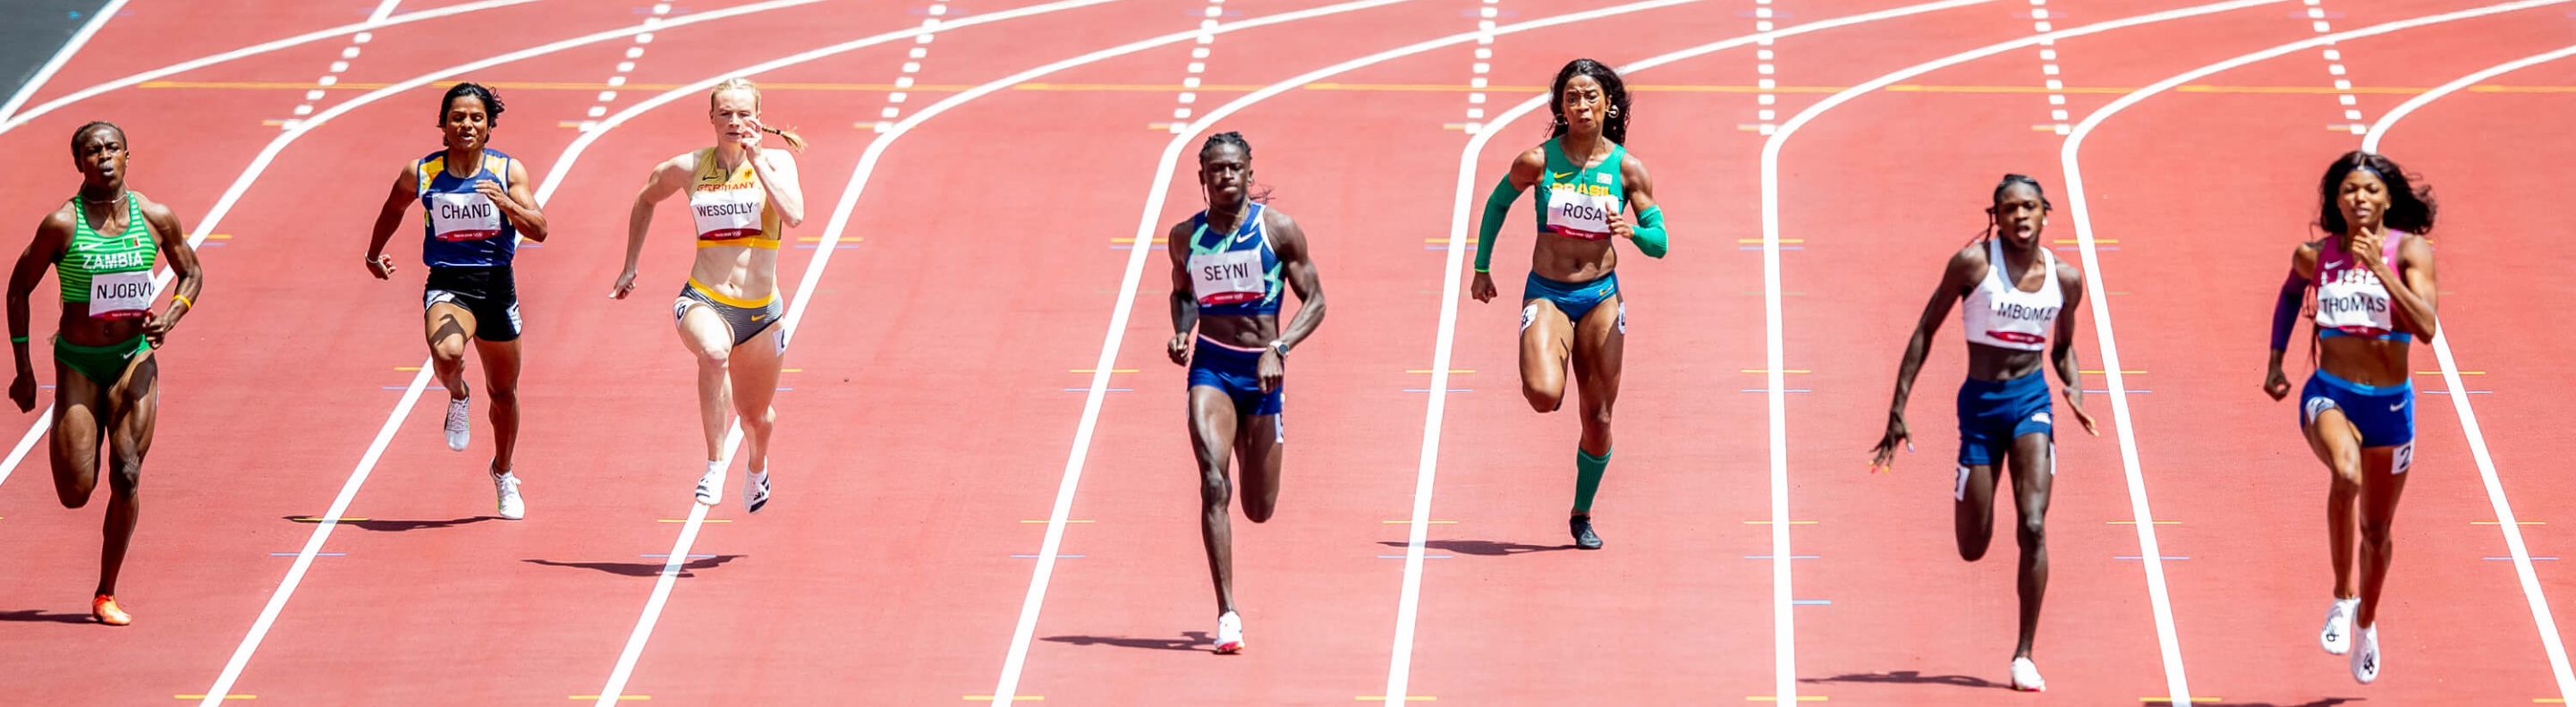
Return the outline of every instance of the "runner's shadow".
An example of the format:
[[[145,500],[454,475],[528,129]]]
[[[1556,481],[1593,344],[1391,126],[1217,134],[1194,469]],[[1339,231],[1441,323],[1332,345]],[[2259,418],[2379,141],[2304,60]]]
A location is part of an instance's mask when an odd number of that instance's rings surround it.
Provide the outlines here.
[[[552,567],[568,567],[594,570],[632,577],[657,577],[665,567],[666,562],[565,562],[542,559],[524,559],[523,562]],[[712,569],[720,565],[748,555],[719,555],[712,557],[694,558],[681,565],[678,576],[683,577],[695,576],[690,571]]]
[[[0,622],[41,622],[64,623],[93,623],[95,618],[88,614],[64,613],[46,613],[38,608],[14,611],[0,611]]]
[[[1425,543],[1425,549],[1481,556],[1505,556],[1526,553],[1577,549],[1572,545],[1562,545],[1548,546],[1484,540],[1430,540]],[[1381,541],[1382,545],[1397,548],[1406,548],[1410,543],[1398,541]]]
[[[1882,673],[1857,673],[1827,678],[1802,678],[1800,682],[1813,683],[1846,682],[1853,683],[1939,684],[1975,688],[2011,689],[2009,685],[1996,683],[1978,677],[1959,675],[1944,675],[1928,676],[1916,671],[1897,671]]]
[[[1204,650],[1213,644],[1213,639],[1204,631],[1189,631],[1182,634],[1183,638],[1165,639],[1070,635],[1046,637],[1041,640],[1084,646],[1102,645],[1133,648],[1188,651]]]
[[[2320,699],[2295,705],[2283,705],[2276,703],[2214,703],[2209,707],[2333,707],[2352,702],[2364,701],[2366,698],[2333,697]]]
[[[380,520],[376,519],[349,521],[342,521],[336,524],[365,530],[381,532],[400,532],[423,529],[439,529],[488,521],[503,520],[495,516],[479,516],[444,520]],[[285,519],[309,524],[308,516],[284,516]]]

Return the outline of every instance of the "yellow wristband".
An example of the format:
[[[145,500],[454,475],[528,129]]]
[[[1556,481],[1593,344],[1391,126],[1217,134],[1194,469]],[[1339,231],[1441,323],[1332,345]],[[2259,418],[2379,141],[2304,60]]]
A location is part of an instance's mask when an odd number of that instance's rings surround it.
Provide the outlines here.
[[[172,299],[176,302],[187,306],[191,309],[195,308],[193,302],[183,295],[174,295]]]

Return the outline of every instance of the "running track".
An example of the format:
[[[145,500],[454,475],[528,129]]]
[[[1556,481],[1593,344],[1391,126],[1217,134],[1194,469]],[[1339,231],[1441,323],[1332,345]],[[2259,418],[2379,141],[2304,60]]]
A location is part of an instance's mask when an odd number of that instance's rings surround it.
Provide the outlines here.
[[[2547,466],[2570,452],[2547,393],[2576,384],[2544,361],[2572,344],[2542,314],[2568,295],[2548,242],[2501,242],[2555,226],[2529,209],[2576,154],[2553,128],[2576,65],[2546,61],[2440,97],[2388,128],[2383,148],[2432,180],[2443,207],[2444,332],[2535,581],[2524,583],[2432,351],[2418,348],[2421,441],[2383,617],[2389,672],[2366,689],[2311,646],[2327,579],[2318,529],[2321,477],[2280,405],[2259,396],[2264,300],[2313,208],[2314,169],[2409,97],[2486,67],[2567,47],[2574,3],[2497,11],[2295,50],[2189,80],[2101,116],[2069,158],[2059,132],[2141,87],[2284,44],[2485,6],[2474,2],[2091,3],[1537,2],[1248,0],[1192,2],[683,4],[539,0],[496,4],[260,53],[92,96],[0,133],[0,144],[43,166],[78,122],[110,118],[135,137],[135,185],[199,225],[237,180],[246,185],[206,242],[207,302],[165,349],[165,419],[147,471],[147,510],[120,592],[142,622],[117,631],[86,623],[99,511],[58,509],[40,450],[0,477],[0,527],[25,557],[0,587],[0,653],[34,677],[24,702],[147,704],[250,695],[264,704],[556,704],[597,698],[646,615],[656,620],[619,686],[622,696],[683,703],[953,704],[996,694],[1068,704],[1344,704],[1388,697],[1496,704],[1829,700],[1833,704],[2130,704],[2188,691],[2197,704],[2532,703],[2570,696],[2533,605],[2568,611],[2566,485]],[[1682,234],[1670,259],[1626,258],[1632,331],[1615,460],[1598,509],[1607,551],[1560,552],[1572,418],[1532,415],[1516,393],[1510,308],[1453,297],[1463,123],[1497,121],[1576,54],[1640,69],[1634,135]],[[2127,413],[2116,417],[2106,375],[2085,378],[2104,437],[2064,437],[2050,535],[2054,580],[2038,651],[2050,693],[2005,695],[2014,599],[2008,526],[1985,562],[1958,562],[1948,531],[1949,384],[1961,366],[1955,326],[1946,327],[1910,411],[1919,446],[1890,476],[1864,473],[1895,357],[1940,257],[1975,234],[1984,190],[2006,170],[2037,175],[2060,206],[2046,235],[2098,280],[2079,341],[2088,371],[2106,363],[2098,321],[2112,322]],[[664,215],[635,301],[609,302],[627,201],[644,168],[706,140],[693,93],[636,114],[561,164],[581,127],[690,82],[864,38],[1017,10],[1025,14],[850,49],[762,72],[771,115],[816,141],[801,160],[812,215],[780,273],[804,311],[781,385],[775,504],[756,519],[727,504],[706,511],[656,613],[645,612],[691,509],[684,488],[697,444],[688,370],[659,304],[687,255]],[[1263,180],[1313,236],[1335,314],[1293,367],[1290,469],[1276,520],[1235,526],[1248,655],[1207,656],[1208,598],[1163,317],[1164,252],[1134,250],[1140,215],[1165,224],[1199,208],[1187,165],[1160,165],[1178,108],[1197,118],[1236,101],[1210,129],[1246,132]],[[353,262],[392,168],[436,145],[427,125],[443,68],[537,46],[548,50],[470,72],[509,100],[496,143],[558,182],[547,206],[557,235],[518,269],[529,329],[521,455],[531,520],[488,519],[487,427],[464,455],[437,447],[438,390],[417,391],[417,260],[382,284]],[[262,42],[456,3],[334,2],[230,12],[134,0],[33,92],[30,106],[120,77]],[[1469,158],[1472,195],[1540,134],[1544,111],[1505,123]],[[39,167],[0,176],[0,210],[32,216],[56,203],[72,175]],[[369,101],[305,131],[245,178],[285,122],[414,78],[436,83]],[[1079,56],[1074,65],[976,94],[894,133],[879,129],[970,88]],[[1530,238],[1519,208],[1492,269],[1508,296]],[[299,559],[309,563],[251,652],[244,641]],[[338,525],[303,559],[315,522],[363,469]],[[2040,32],[2171,14],[2038,45]],[[1765,140],[1775,141],[1777,211],[1763,208]],[[2152,532],[2161,596],[2137,557]],[[1770,28],[1795,35],[1692,53]],[[1219,21],[1215,39],[1150,42]],[[2085,208],[2072,209],[2068,164],[2083,178]],[[1883,89],[1833,96],[1926,63]]]

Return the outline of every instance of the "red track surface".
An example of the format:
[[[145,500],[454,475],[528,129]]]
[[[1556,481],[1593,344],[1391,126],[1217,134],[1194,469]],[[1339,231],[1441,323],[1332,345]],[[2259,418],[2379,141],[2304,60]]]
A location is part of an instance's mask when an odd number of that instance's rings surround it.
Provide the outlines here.
[[[781,380],[774,508],[754,519],[719,505],[699,536],[624,693],[686,704],[949,704],[994,690],[1041,539],[1131,245],[1178,89],[999,91],[927,120],[884,153],[815,292]],[[1562,553],[1574,415],[1532,415],[1518,394],[1509,303],[1460,305],[1432,520],[1411,654],[1410,695],[1471,704],[1738,703],[1773,686],[1770,510],[1761,268],[1760,150],[1749,90],[1647,90],[1753,83],[1747,46],[1640,72],[1634,135],[1679,233],[1670,259],[1624,258],[1631,330],[1615,460],[1597,508],[1608,550]],[[1277,519],[1234,526],[1248,654],[1216,659],[1204,649],[1211,611],[1163,303],[1165,254],[1149,253],[1070,519],[1017,689],[1053,704],[1348,704],[1385,688],[1408,533],[1423,403],[1439,321],[1450,214],[1464,91],[1291,90],[1220,121],[1255,144],[1260,176],[1312,236],[1334,315],[1292,368],[1288,469]],[[2332,94],[2182,91],[2151,98],[2102,124],[2080,154],[2111,300],[2130,394],[2141,469],[2157,519],[2180,644],[2194,693],[2230,704],[2527,703],[2559,692],[2504,545],[2439,377],[2423,376],[2419,450],[2382,617],[2391,670],[2365,688],[2312,642],[2325,589],[2319,474],[2282,405],[2258,397],[2264,301],[2312,209],[2316,165],[2358,144]],[[1983,190],[2006,170],[2037,175],[2061,202],[2050,239],[2074,239],[2041,93],[1882,91],[1824,112],[1781,152],[1782,280],[1788,405],[1792,538],[1795,608],[1799,693],[1841,704],[2120,704],[2165,694],[2159,643],[2138,560],[2121,457],[2112,437],[2063,439],[2050,536],[2054,580],[2037,652],[2052,692],[2008,696],[2014,546],[2006,524],[1985,562],[1960,563],[1949,530],[1950,384],[1962,364],[1955,324],[1944,331],[1910,409],[1919,449],[1891,477],[1864,474],[1896,355],[1941,257],[1974,234]],[[665,563],[699,448],[690,369],[662,308],[688,257],[664,214],[633,301],[609,302],[631,190],[649,165],[708,140],[691,96],[609,132],[572,165],[548,208],[555,236],[517,268],[528,328],[520,456],[530,520],[490,520],[487,426],[464,455],[437,448],[440,390],[422,395],[325,548],[230,691],[286,704],[555,704],[600,691]],[[60,510],[41,447],[0,483],[0,525],[23,557],[0,585],[0,653],[32,680],[26,703],[154,705],[213,683],[314,529],[285,519],[326,510],[420,364],[417,263],[405,234],[395,283],[374,282],[354,262],[392,170],[436,145],[427,118],[442,80],[332,119],[284,149],[213,233],[206,296],[163,353],[164,413],[121,595],[139,623],[108,630],[80,611],[95,570],[99,509]],[[2545,359],[2576,344],[2544,318],[2565,295],[2539,204],[2576,152],[2552,130],[2567,93],[2460,91],[2400,122],[2385,148],[2439,189],[2445,319],[2499,471],[2534,556],[2563,554],[2569,485],[2548,472],[2569,449],[2548,394],[2576,384]],[[32,217],[60,202],[62,135],[92,117],[119,121],[135,139],[134,185],[197,224],[302,100],[304,88],[136,87],[95,96],[0,136],[34,167],[0,175],[0,212]],[[1204,61],[1194,115],[1314,67],[1474,29],[1482,6],[1504,25],[1612,4],[1416,0],[1134,52],[1036,79],[1051,84],[1170,84]],[[868,47],[757,76],[775,85],[884,82],[925,46],[903,116],[971,85],[1086,52],[1198,27],[1202,3],[1123,0]],[[1462,85],[1473,48],[1492,48],[1488,114],[1502,113],[1578,54],[1620,64],[1752,32],[1751,3],[1713,0],[1436,48],[1325,79],[1346,84]],[[1996,2],[1784,38],[1776,44],[1781,119],[1840,89],[1919,62],[2031,35],[2028,5]],[[659,30],[608,110],[746,65],[922,23],[925,3],[819,4]],[[316,111],[378,86],[488,55],[634,25],[650,3],[545,1],[378,29]],[[34,96],[36,102],[167,63],[362,19],[374,2],[236,11],[136,0]],[[2057,42],[2069,86],[2128,88],[2315,33],[2287,2]],[[2550,6],[2343,43],[2355,84],[2419,88],[2565,44],[2567,13]],[[879,120],[884,91],[779,89],[766,99],[771,120],[805,128],[806,239],[820,236]],[[514,89],[496,144],[546,176],[597,98],[592,90]],[[596,83],[637,43],[617,38],[471,73],[478,81]],[[169,77],[168,81],[305,83],[342,57],[338,38]],[[2040,62],[2023,48],[1900,82],[2038,89]],[[2332,80],[2305,50],[2194,83],[2323,90]],[[2338,31],[2461,8],[2459,3],[2325,1]],[[1479,159],[1475,192],[1541,135],[1543,112],[1503,127]],[[1492,272],[1512,299],[1531,239],[1524,204],[1506,227]],[[2058,7],[2058,29],[2185,6],[2184,2]],[[1781,27],[1889,8],[1781,0]],[[2559,62],[2487,82],[2520,87],[2576,84],[2576,66]],[[1201,207],[1187,167],[1168,185],[1165,224]],[[1224,22],[1324,5],[1323,0],[1236,1]],[[2564,614],[2576,580],[2541,560],[2540,585]],[[2409,94],[2363,93],[2357,108],[2374,121]],[[2072,123],[2119,95],[2071,91]],[[791,290],[815,253],[809,242],[779,264]],[[2086,311],[2085,367],[2102,366]],[[953,7],[958,19],[1024,4]],[[2107,394],[2087,407],[2113,425]]]

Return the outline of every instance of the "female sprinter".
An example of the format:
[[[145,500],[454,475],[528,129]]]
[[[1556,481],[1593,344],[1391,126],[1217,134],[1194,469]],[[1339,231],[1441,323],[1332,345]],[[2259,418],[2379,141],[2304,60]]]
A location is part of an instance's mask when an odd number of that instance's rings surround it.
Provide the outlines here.
[[[777,264],[782,228],[800,226],[805,212],[793,151],[806,144],[793,130],[762,124],[760,91],[750,80],[737,78],[718,84],[710,94],[710,121],[716,133],[717,145],[674,157],[654,169],[631,209],[625,267],[613,286],[612,297],[623,299],[632,291],[639,256],[657,203],[686,190],[698,247],[689,278],[674,303],[673,312],[682,343],[697,357],[699,402],[708,461],[694,492],[697,503],[713,506],[720,499],[727,469],[723,448],[729,413],[738,412],[748,445],[747,477],[741,490],[746,512],[758,513],[769,500],[770,487],[765,457],[776,417],[771,407],[786,342],[785,331],[778,329]],[[788,150],[768,149],[761,133],[780,136]]]
[[[2351,673],[2361,683],[2373,682],[2382,669],[2375,619],[2393,547],[2391,524],[2414,452],[2414,394],[2409,377],[2409,344],[2436,335],[2434,253],[2426,236],[2434,226],[2435,206],[2426,190],[2415,188],[2399,165],[2381,155],[2355,151],[2337,158],[2322,177],[2318,226],[2328,235],[2298,246],[2276,306],[2265,392],[2278,401],[2291,390],[2280,364],[2306,289],[2315,282],[2316,369],[2300,395],[2299,422],[2310,448],[2332,473],[2328,505],[2330,553],[2335,578],[2334,599],[2319,640],[2330,654],[2350,654]],[[2362,579],[2357,588],[2352,575],[2358,501]],[[2359,649],[2352,651],[2357,628]]]
[[[92,121],[75,131],[70,147],[84,181],[75,198],[46,217],[16,265],[7,291],[8,321],[17,369],[9,394],[22,412],[32,410],[37,389],[29,352],[29,297],[49,266],[56,268],[63,302],[53,343],[57,385],[50,448],[54,481],[59,500],[67,509],[84,507],[96,485],[101,441],[109,447],[111,497],[105,522],[100,574],[92,605],[93,617],[105,625],[129,625],[133,619],[114,599],[117,579],[138,519],[140,467],[151,444],[157,419],[158,377],[153,352],[192,305],[202,286],[202,272],[174,211],[125,188],[130,146],[123,131],[113,124]],[[177,278],[172,305],[153,315],[155,255],[166,258]]]
[[[2070,409],[2087,432],[2097,434],[2094,420],[2084,411],[2073,339],[2085,280],[2079,268],[2056,260],[2039,239],[2050,206],[2039,183],[2027,176],[2007,174],[1993,192],[1988,234],[1951,256],[1909,342],[1898,372],[1892,407],[1882,441],[1874,448],[1873,470],[1890,464],[1898,447],[1911,445],[1903,411],[1932,339],[1956,300],[1964,299],[1963,324],[1968,345],[1968,376],[1956,397],[1961,443],[1953,489],[1956,542],[1964,560],[1981,560],[1989,545],[1999,467],[2008,467],[2019,518],[2019,634],[2009,671],[2014,689],[2038,692],[2046,687],[2030,656],[2048,576],[2044,521],[2054,472],[2053,423],[2042,352],[2055,368]]]
[[[1252,195],[1251,147],[1237,132],[1209,136],[1199,155],[1199,179],[1208,208],[1169,229],[1172,276],[1171,314],[1176,332],[1166,349],[1174,364],[1187,364],[1189,428],[1201,479],[1202,533],[1220,613],[1214,646],[1219,653],[1235,653],[1243,648],[1243,627],[1231,590],[1229,455],[1238,458],[1243,469],[1244,513],[1254,524],[1268,521],[1275,507],[1283,461],[1284,430],[1282,423],[1284,361],[1294,347],[1312,333],[1325,316],[1325,299],[1302,229],[1284,213],[1265,206],[1266,195]],[[1302,305],[1284,331],[1277,322],[1283,288],[1294,291]]]
[[[469,390],[464,379],[464,350],[470,339],[485,367],[496,447],[489,469],[496,489],[499,516],[513,520],[524,518],[524,505],[512,467],[519,416],[515,391],[521,364],[521,321],[511,264],[519,235],[541,243],[547,236],[546,221],[532,195],[525,164],[487,146],[505,105],[489,88],[473,83],[458,83],[445,93],[438,121],[446,148],[407,163],[396,179],[374,225],[366,263],[373,276],[386,280],[395,269],[392,257],[382,253],[405,212],[415,200],[425,209],[423,258],[428,269],[424,300],[424,329],[435,371],[450,397],[444,428],[448,448],[462,452],[470,438]]]
[[[1486,199],[1470,295],[1485,303],[1498,294],[1487,268],[1511,203],[1532,184],[1545,187],[1536,202],[1539,233],[1523,295],[1519,363],[1523,395],[1535,410],[1545,414],[1561,407],[1569,356],[1580,391],[1581,433],[1576,463],[1577,479],[1569,526],[1578,547],[1596,550],[1602,545],[1590,522],[1591,505],[1612,453],[1611,419],[1621,375],[1625,325],[1624,302],[1618,290],[1613,240],[1630,240],[1648,257],[1661,258],[1667,251],[1667,235],[1643,161],[1623,148],[1631,108],[1622,79],[1610,68],[1591,59],[1578,59],[1565,66],[1553,81],[1551,139],[1519,156]],[[1622,214],[1623,208],[1637,216],[1634,226]]]

